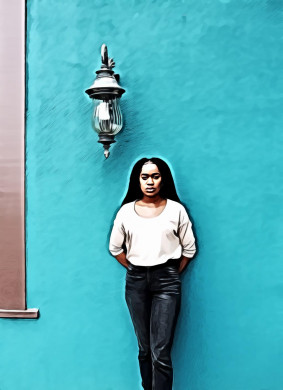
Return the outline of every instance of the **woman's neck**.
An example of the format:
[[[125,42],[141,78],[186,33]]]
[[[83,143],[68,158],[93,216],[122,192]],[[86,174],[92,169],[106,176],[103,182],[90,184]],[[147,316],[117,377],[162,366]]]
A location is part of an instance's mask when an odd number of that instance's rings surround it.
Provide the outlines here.
[[[135,202],[134,205],[135,210],[138,215],[145,218],[152,218],[157,216],[161,214],[166,206],[167,204],[167,200],[160,197],[160,196],[156,197],[156,196],[151,198],[144,196],[142,199]]]
[[[145,195],[143,197],[140,201],[142,203],[147,205],[152,204],[154,204],[156,206],[160,205],[165,199],[161,198],[161,196],[157,194],[158,195],[152,196],[154,197],[149,197]]]

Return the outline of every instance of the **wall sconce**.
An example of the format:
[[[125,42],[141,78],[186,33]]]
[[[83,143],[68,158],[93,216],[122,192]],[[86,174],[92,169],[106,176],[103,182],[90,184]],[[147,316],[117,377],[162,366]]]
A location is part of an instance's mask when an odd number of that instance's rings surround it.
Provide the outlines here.
[[[92,86],[85,91],[93,100],[94,109],[92,117],[92,125],[94,130],[98,133],[99,137],[98,142],[103,144],[105,157],[108,158],[110,154],[109,149],[112,143],[116,142],[114,138],[117,133],[122,129],[123,123],[122,113],[119,104],[119,99],[125,91],[125,89],[121,88],[118,83],[120,78],[118,74],[114,74],[113,70],[115,63],[113,59],[108,57],[108,52],[107,47],[104,43],[101,48],[101,58],[102,62],[101,69],[96,71],[97,76]]]

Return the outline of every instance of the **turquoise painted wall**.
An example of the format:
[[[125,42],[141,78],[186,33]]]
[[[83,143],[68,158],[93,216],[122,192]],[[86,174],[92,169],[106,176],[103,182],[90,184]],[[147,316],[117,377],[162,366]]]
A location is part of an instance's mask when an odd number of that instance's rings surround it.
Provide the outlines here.
[[[189,208],[198,239],[199,254],[182,277],[183,302],[174,345],[175,390],[283,390],[282,351],[283,244],[282,235],[283,166],[282,157],[282,122],[283,6],[279,0],[166,1],[28,0],[27,5],[27,105],[27,290],[29,307],[39,307],[41,315],[39,320],[0,320],[0,390],[79,390],[141,390],[137,358],[137,344],[124,298],[125,271],[108,252],[108,239],[114,216],[124,195],[130,170],[134,162],[143,156],[164,158],[172,168],[180,197]],[[116,62],[122,86],[127,90],[121,102],[126,124],[112,149],[110,158],[106,161],[90,122],[92,106],[84,91],[93,82],[93,73],[100,64],[100,45],[105,42]]]

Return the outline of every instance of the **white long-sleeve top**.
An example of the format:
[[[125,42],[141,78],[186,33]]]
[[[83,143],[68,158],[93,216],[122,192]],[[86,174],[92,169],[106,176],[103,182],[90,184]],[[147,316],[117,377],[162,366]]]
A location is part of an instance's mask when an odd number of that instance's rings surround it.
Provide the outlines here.
[[[111,254],[115,256],[123,252],[122,246],[124,241],[127,249],[127,258],[132,264],[136,265],[151,266],[164,263],[170,259],[178,259],[183,255],[189,258],[193,257],[196,251],[195,240],[191,227],[192,225],[184,206],[173,200],[167,199],[167,203],[161,214],[155,217],[149,218],[143,217],[137,214],[135,210],[135,201],[123,205],[118,212],[115,219],[110,239],[109,248]]]

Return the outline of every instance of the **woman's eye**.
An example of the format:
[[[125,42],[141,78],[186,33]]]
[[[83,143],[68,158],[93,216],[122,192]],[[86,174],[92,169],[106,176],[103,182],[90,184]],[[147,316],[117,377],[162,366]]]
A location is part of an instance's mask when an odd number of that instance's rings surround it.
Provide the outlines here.
[[[143,180],[147,180],[149,178],[146,176],[141,176],[142,181]],[[152,178],[156,180],[160,178],[160,176],[152,176]]]

